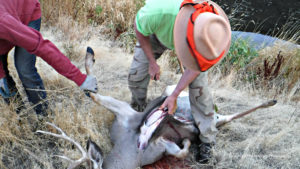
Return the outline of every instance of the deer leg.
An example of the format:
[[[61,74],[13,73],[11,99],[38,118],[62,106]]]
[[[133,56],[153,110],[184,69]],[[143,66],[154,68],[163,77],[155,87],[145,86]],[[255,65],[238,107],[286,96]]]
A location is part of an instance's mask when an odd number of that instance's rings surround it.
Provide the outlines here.
[[[216,127],[218,127],[227,123],[235,119],[237,119],[253,112],[257,110],[257,109],[266,108],[274,105],[278,102],[275,100],[271,100],[269,101],[264,103],[247,111],[239,113],[237,113],[229,115],[225,115],[215,114],[215,115],[214,119],[216,123]]]
[[[94,102],[105,107],[109,110],[113,112],[119,118],[125,119],[133,116],[138,113],[138,112],[131,108],[131,106],[127,103],[126,102],[115,99],[109,96],[103,96],[99,94],[90,93],[90,95]]]
[[[165,146],[167,156],[168,155],[172,155],[178,158],[185,158],[189,152],[189,148],[191,144],[190,140],[188,139],[184,139],[183,142],[182,141],[184,147],[181,149],[176,143],[163,138],[164,137],[161,137],[159,138],[161,143]]]
[[[137,113],[134,109],[132,109],[128,103],[121,101],[120,101],[109,96],[103,96],[99,94],[95,93],[89,92],[90,97],[92,98],[94,102],[105,107],[116,114],[118,116],[122,118],[122,115],[124,118],[128,118],[128,116],[131,116]],[[94,56],[94,52],[92,48],[88,47],[87,50],[85,60],[85,65],[86,71],[88,75],[92,75],[93,74],[92,70],[95,60]],[[122,112],[122,114],[119,113]]]
[[[131,108],[131,107],[128,103],[121,101],[120,101],[109,96],[103,96],[99,94],[90,92],[88,94],[92,99],[96,103],[105,107],[109,110],[113,112],[117,117],[117,120],[123,123],[123,126],[129,126],[128,124],[131,118],[136,115],[138,114],[135,110]],[[94,50],[93,52],[92,48],[88,47],[87,50],[85,60],[85,65],[86,71],[88,75],[92,75],[93,74],[92,69],[95,61],[94,54]]]

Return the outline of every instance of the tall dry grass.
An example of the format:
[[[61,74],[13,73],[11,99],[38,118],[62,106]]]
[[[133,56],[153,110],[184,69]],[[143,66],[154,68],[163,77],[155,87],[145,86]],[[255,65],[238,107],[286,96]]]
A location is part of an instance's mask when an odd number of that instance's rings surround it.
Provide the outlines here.
[[[132,26],[133,21],[136,13],[139,8],[144,4],[144,0],[132,0],[134,1],[126,0],[119,1],[101,0],[49,0],[47,1],[41,0],[43,15],[48,24],[53,24],[57,23],[58,18],[64,16],[70,16],[74,20],[81,23],[86,24],[91,23],[113,25],[113,27],[118,28],[122,30],[125,30]]]
[[[271,47],[267,47],[259,51],[251,51],[250,46],[243,42],[242,43],[238,42],[238,45],[234,44],[231,48],[228,55],[226,57],[221,63],[212,69],[211,76],[220,75],[219,80],[228,79],[229,85],[237,89],[247,90],[252,93],[260,95],[265,97],[297,102],[299,101],[300,93],[300,85],[299,87],[300,79],[300,47],[296,48],[291,48],[290,44],[277,43]]]
[[[44,23],[47,25],[56,26],[63,29],[65,27],[64,23],[65,19],[61,22],[61,18],[69,17],[72,24],[79,24],[82,26],[88,26],[92,25],[97,26],[101,25],[102,28],[99,31],[107,37],[115,40],[117,39],[122,43],[118,44],[131,51],[135,43],[135,38],[133,29],[133,25],[136,13],[140,9],[144,3],[144,0],[124,0],[120,1],[102,0],[41,0],[43,17]],[[63,32],[67,33],[68,29]]]

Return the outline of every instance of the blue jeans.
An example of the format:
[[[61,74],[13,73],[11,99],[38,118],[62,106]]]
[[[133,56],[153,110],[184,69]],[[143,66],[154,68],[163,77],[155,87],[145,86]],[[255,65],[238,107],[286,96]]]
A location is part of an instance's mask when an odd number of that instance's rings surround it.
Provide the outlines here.
[[[16,45],[15,50],[14,59],[17,72],[20,79],[27,95],[29,101],[34,104],[34,108],[37,114],[44,114],[46,109],[48,108],[48,104],[45,100],[47,96],[44,86],[43,82],[35,66],[36,62],[36,56],[27,52],[24,48],[17,46]],[[7,54],[5,55],[0,56],[3,63],[3,66],[5,70],[7,79],[8,81],[9,88],[13,89],[16,88],[15,84],[9,74],[7,67]],[[41,23],[41,19],[39,19],[29,23],[28,26],[39,31]]]

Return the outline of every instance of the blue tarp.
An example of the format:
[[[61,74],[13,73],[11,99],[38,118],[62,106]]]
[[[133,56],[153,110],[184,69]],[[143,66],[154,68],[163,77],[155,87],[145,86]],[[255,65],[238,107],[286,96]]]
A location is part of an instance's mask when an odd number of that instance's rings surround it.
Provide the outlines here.
[[[232,32],[232,42],[234,42],[238,39],[248,40],[250,47],[252,47],[257,50],[264,49],[262,48],[268,47],[272,47],[275,43],[281,43],[286,47],[293,49],[296,48],[300,48],[300,45],[295,44],[291,42],[283,40],[273,37],[256,33],[249,32],[233,31]]]

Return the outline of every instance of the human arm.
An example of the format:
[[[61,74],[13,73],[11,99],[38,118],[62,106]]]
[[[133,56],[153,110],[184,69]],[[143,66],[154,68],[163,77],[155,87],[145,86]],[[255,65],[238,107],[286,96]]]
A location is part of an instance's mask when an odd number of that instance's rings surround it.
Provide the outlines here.
[[[167,97],[167,98],[164,102],[160,107],[160,109],[162,109],[166,107],[168,108],[168,113],[173,115],[176,109],[176,101],[178,96],[181,92],[182,91],[202,72],[195,71],[190,69],[186,69],[184,73],[181,77],[175,89],[171,95]]]
[[[158,64],[156,62],[155,58],[153,54],[151,45],[149,36],[145,36],[140,32],[139,32],[137,28],[136,24],[135,22],[134,26],[136,34],[136,36],[149,62],[149,70],[150,78],[153,80],[159,80],[160,76],[160,68]]]
[[[5,77],[6,75],[6,73],[5,73],[2,61],[2,59],[0,59],[0,79]],[[1,56],[0,54],[0,57],[4,57],[5,56]]]
[[[23,24],[19,21],[10,15],[3,15],[0,19],[0,39],[3,39],[16,46],[19,46],[27,50],[28,52],[39,56],[50,65],[59,73],[73,81],[79,86],[85,81],[86,75],[80,72],[80,70],[74,65],[71,62],[66,56],[62,54],[59,50],[53,43],[48,40],[44,40],[42,36],[38,31],[31,28]]]

